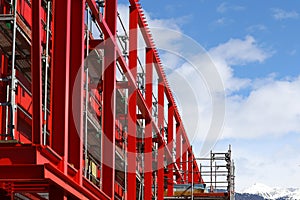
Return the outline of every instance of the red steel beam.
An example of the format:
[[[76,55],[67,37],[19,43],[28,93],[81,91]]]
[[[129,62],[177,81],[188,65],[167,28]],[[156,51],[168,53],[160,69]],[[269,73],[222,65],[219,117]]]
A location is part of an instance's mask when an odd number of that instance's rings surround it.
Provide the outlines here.
[[[153,161],[152,154],[152,123],[147,123],[145,129],[145,166],[145,173],[144,178],[145,176],[144,189],[144,200],[152,200],[152,181],[153,183],[152,174],[152,159]],[[152,110],[152,102],[153,82],[153,50],[150,48],[146,48],[146,95],[145,93],[146,103],[148,108],[151,113]]]
[[[183,183],[187,183],[187,151],[183,151],[182,154],[182,164],[183,178]]]
[[[0,74],[2,78],[7,77],[8,73],[8,59],[5,55],[1,53],[1,61],[0,63],[1,67],[1,71]],[[1,109],[0,115],[1,113],[0,125],[1,123],[0,129],[0,133],[8,134],[4,131],[6,130],[6,108],[2,106],[0,106],[0,111]],[[2,81],[1,85],[0,96],[0,102],[3,103],[7,101],[6,97],[7,93],[7,89],[6,84],[5,85]],[[2,140],[6,138],[4,136],[0,136],[1,141]]]
[[[36,192],[41,190],[42,188],[39,189],[38,185],[35,185],[36,181],[46,181],[50,180],[55,183],[59,185],[67,192],[75,195],[80,199],[111,199],[104,194],[104,193],[94,186],[92,186],[92,183],[85,181],[82,187],[67,176],[54,165],[48,163],[52,162],[59,163],[52,159],[50,155],[48,155],[51,150],[46,148],[42,146],[19,146],[17,147],[1,147],[0,156],[0,181],[15,181],[15,180],[19,182],[21,180],[26,182],[23,187],[18,186],[18,191],[21,192],[29,191],[30,185],[35,184],[30,190],[30,192]],[[18,152],[22,152],[23,157],[17,156],[21,154]],[[42,164],[37,164],[38,161]]]
[[[193,158],[192,153],[188,151],[187,154],[188,152],[188,182],[191,183],[192,183],[192,177],[193,163]]]
[[[174,123],[174,107],[172,103],[169,103],[168,106],[168,143],[168,147],[172,152],[173,148],[173,143],[174,129],[173,131]],[[173,160],[173,155],[171,154],[170,164],[168,166],[168,181],[167,192],[168,196],[173,196],[174,185],[173,174],[174,165]]]
[[[164,197],[164,156],[165,148],[164,150],[165,145],[164,144],[166,143],[163,143],[159,144],[158,154],[157,165],[158,170],[157,179],[157,186],[158,186],[157,191],[158,195],[157,193],[158,200],[162,200]],[[164,87],[165,87],[162,79],[159,79],[158,88],[158,121],[159,133],[158,133],[163,139],[164,137]]]
[[[97,188],[98,189],[92,189],[91,185],[93,184],[91,183],[85,184],[86,182],[84,178],[83,184],[84,188],[76,183],[63,174],[62,172],[52,165],[50,164],[45,164],[45,172],[44,177],[47,179],[51,180],[51,182],[55,183],[61,187],[67,192],[76,196],[81,200],[82,199],[96,200],[101,199],[110,199],[110,197],[109,197]]]
[[[137,117],[136,115],[137,111],[136,107],[137,103],[137,90],[134,85],[130,85],[128,92],[129,93],[128,112],[128,161],[127,159],[128,165],[128,192],[127,196],[130,195],[130,199],[136,199],[136,168],[137,164],[136,157],[136,136],[137,124],[136,126]],[[136,80],[137,74],[137,55],[138,29],[137,31],[138,26],[137,22],[138,12],[135,7],[130,6],[129,30],[129,68],[135,81]]]
[[[115,186],[114,188],[115,176],[115,123],[116,97],[115,93],[116,87],[116,46],[114,45],[116,33],[117,23],[116,25],[117,17],[117,0],[113,0],[109,1],[106,1],[105,14],[104,18],[107,24],[107,30],[110,30],[111,35],[104,33],[104,37],[105,41],[104,43],[105,47],[104,54],[105,52],[103,79],[103,117],[102,126],[104,137],[102,146],[103,158],[102,156],[103,162],[102,166],[103,172],[103,191],[113,200],[114,198]]]
[[[21,164],[17,165],[0,165],[0,181],[5,181],[20,180],[24,179],[22,180],[43,180],[44,171],[44,167],[43,165],[27,164]]]
[[[83,140],[82,142],[83,134],[83,81],[84,67],[82,66],[84,59],[84,17],[85,5],[84,1],[78,0],[72,0],[71,5],[71,33],[72,31],[70,42],[70,90],[69,115],[69,123],[68,148],[68,160],[78,171],[76,177],[76,181],[82,186],[83,156]]]
[[[42,144],[42,135],[41,137],[42,131],[42,78],[41,55],[41,32],[42,28],[41,23],[41,1],[32,1],[32,29],[31,34],[32,32],[31,41],[32,45],[31,52],[31,57],[32,61],[31,70],[32,82],[31,86],[32,96],[32,104],[33,108],[32,117],[32,142],[36,144]]]
[[[181,135],[180,124],[177,123],[176,126],[176,163],[180,171],[182,169],[181,164],[181,160],[182,156],[181,152],[182,146],[182,139]],[[178,184],[180,180],[178,176],[177,182]],[[180,172],[179,174],[181,174]]]
[[[52,131],[52,147],[59,155],[63,157],[60,168],[65,172],[67,171],[68,151],[68,122],[69,118],[68,114],[69,104],[69,81],[70,59],[70,22],[71,4],[71,0],[67,0],[63,1],[59,0],[54,0],[53,6],[54,10],[54,19],[53,42],[53,59],[51,71],[52,95],[51,94],[52,109],[51,107],[53,124]]]
[[[0,165],[10,165],[29,164],[35,164],[36,162],[37,157],[36,154],[36,149],[35,147],[27,146],[29,147],[23,146],[19,147],[13,146],[11,147],[1,147],[0,156]],[[20,152],[22,152],[22,156],[20,156]]]

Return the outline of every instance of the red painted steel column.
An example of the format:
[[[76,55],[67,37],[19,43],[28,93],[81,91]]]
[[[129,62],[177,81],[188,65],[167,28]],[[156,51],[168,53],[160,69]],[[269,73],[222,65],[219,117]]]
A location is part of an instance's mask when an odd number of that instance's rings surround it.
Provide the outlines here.
[[[68,114],[69,102],[69,84],[70,50],[70,0],[60,1],[62,0],[54,0],[54,21],[53,44],[53,59],[51,71],[51,81],[52,85],[51,89],[52,95],[52,109],[51,107],[52,115],[52,147],[63,159],[60,167],[65,173],[67,169],[68,143],[68,124],[69,118]]]
[[[182,170],[181,163],[182,153],[181,155],[182,147],[182,141],[181,132],[180,128],[181,128],[179,123],[177,123],[176,126],[176,162],[179,170]],[[180,178],[178,178],[177,181],[177,183],[180,183]]]
[[[111,39],[109,35],[105,35],[105,47],[104,52],[105,56],[104,60],[105,68],[103,74],[103,114],[102,124],[103,136],[102,163],[103,184],[102,188],[105,193],[112,199],[114,199],[115,181],[115,123],[116,115],[115,117],[116,101],[115,91],[116,89],[116,54],[115,47],[113,43],[116,39],[117,15],[117,0],[113,0],[109,1],[106,1],[105,14],[104,18],[113,36]]]
[[[116,65],[115,58],[116,56],[115,51],[115,47],[111,41],[105,41],[105,55],[104,62],[107,67],[103,74],[103,112],[102,117],[103,115],[102,126],[103,133],[102,162],[103,162],[102,167],[103,173],[102,171],[103,177],[103,190],[107,195],[113,199],[114,193],[114,189],[115,175],[114,171],[115,165],[115,112],[116,104],[115,106],[116,98],[115,94],[116,84]]]
[[[193,170],[194,174],[193,172],[194,179],[193,177],[194,180],[194,183],[200,183],[200,176],[199,169],[198,169],[196,160],[194,158],[193,165]]]
[[[106,5],[105,18],[108,25],[114,37],[110,38],[107,34],[105,37],[105,70],[103,74],[103,122],[102,120],[104,138],[103,143],[103,159],[103,163],[102,167],[103,171],[103,191],[112,199],[114,199],[115,185],[115,123],[116,115],[115,117],[116,109],[116,51],[115,47],[113,43],[116,39],[117,8],[117,1],[107,1]]]
[[[70,51],[70,89],[69,116],[69,134],[68,145],[69,149],[68,154],[69,163],[71,163],[78,170],[77,175],[77,180],[79,184],[82,184],[83,156],[83,95],[83,79],[84,67],[82,66],[84,59],[84,15],[85,5],[82,0],[72,0],[71,5],[71,38]]]
[[[174,107],[171,102],[170,104],[169,102],[168,107],[168,147],[172,155],[173,156],[173,142],[174,130],[173,131],[174,123]],[[168,182],[167,180],[168,186],[167,185],[168,192],[168,196],[173,196],[174,183],[173,176],[173,172],[174,166],[173,161],[173,157],[169,162],[171,162],[172,163],[168,165]]]
[[[2,111],[4,111],[3,106],[0,106],[0,133],[2,134],[7,133],[4,132],[5,128],[4,125],[5,127],[5,113]],[[6,92],[4,92],[4,84],[0,82],[0,102],[2,103],[6,102],[5,96]],[[4,68],[3,61],[3,56],[1,52],[0,53],[0,77],[3,77],[3,73],[2,72]],[[2,136],[0,136],[0,140],[2,140]],[[0,10],[1,13],[3,11],[1,10]],[[0,1],[1,3],[1,0]]]
[[[0,108],[0,133],[3,134],[4,134],[5,127],[4,129],[3,126],[5,124],[5,120],[4,119],[5,113],[3,113],[3,110],[1,105]],[[0,103],[4,103],[6,101],[4,97],[5,97],[4,86],[4,84],[0,82]],[[2,72],[4,67],[3,62],[3,56],[1,52],[0,53],[0,77],[3,77],[3,73]],[[0,136],[0,140],[2,140],[2,136]],[[2,2],[1,1],[1,0],[0,1],[0,6]],[[0,13],[2,13],[2,10],[0,10]]]
[[[136,179],[136,167],[137,163],[136,158],[136,128],[137,130],[136,122],[137,118],[136,115],[137,109],[136,111],[137,99],[137,92],[134,86],[130,84],[129,91],[128,116],[128,161],[127,159],[128,165],[128,191],[128,196],[131,199],[136,199],[136,186],[137,188]],[[138,34],[137,30],[138,26],[138,11],[136,7],[130,6],[130,10],[129,33],[129,68],[135,80],[137,76],[137,50]]]
[[[147,125],[146,123],[145,132],[145,170],[144,168],[145,172],[144,178],[145,176],[144,189],[144,200],[152,200],[152,181],[153,183],[152,174],[152,124],[150,121]],[[146,95],[145,93],[146,103],[148,108],[150,112],[151,114],[152,112],[152,103],[153,81],[153,49],[151,48],[146,48]]]
[[[188,151],[188,182],[191,183],[192,183],[192,173],[193,161],[192,163],[193,157],[192,152]]]
[[[187,151],[185,149],[185,144],[182,145],[184,145],[183,149],[182,162],[182,166],[183,176],[184,182],[182,183],[187,183]]]
[[[32,85],[31,83],[32,99],[32,104],[33,108],[32,113],[32,142],[35,144],[41,144],[42,142],[42,85],[42,77],[41,54],[41,32],[42,28],[41,23],[41,1],[33,1],[32,4],[32,38],[31,59],[32,63],[31,67]]]
[[[158,170],[157,178],[158,192],[158,200],[162,200],[164,197],[164,146],[163,144],[159,144],[157,164]],[[163,80],[160,76],[158,86],[158,124],[160,131],[161,137],[164,138],[164,91],[165,87],[163,81]]]
[[[0,126],[0,133],[2,134],[6,134],[5,129],[6,131],[6,109],[4,106],[0,106]],[[1,77],[7,77],[8,60],[6,56],[5,55],[0,53],[1,57],[0,64],[0,72]],[[6,83],[2,82],[0,85],[2,87],[0,91],[0,102],[3,103],[7,101],[6,98],[7,94],[7,90]],[[0,140],[2,140],[6,137],[3,136],[0,136]]]

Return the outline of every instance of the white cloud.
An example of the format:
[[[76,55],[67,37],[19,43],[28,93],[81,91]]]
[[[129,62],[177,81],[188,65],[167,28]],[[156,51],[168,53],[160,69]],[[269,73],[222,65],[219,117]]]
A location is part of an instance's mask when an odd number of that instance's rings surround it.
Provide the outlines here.
[[[250,79],[235,77],[232,65],[245,65],[252,62],[262,62],[273,54],[272,53],[260,47],[259,45],[252,36],[246,36],[245,39],[232,39],[209,50],[209,53],[213,61],[202,56],[196,53],[194,57],[184,57],[189,61],[198,67],[199,71],[202,73],[202,77],[197,74],[191,65],[187,63],[180,64],[175,71],[176,75],[172,74],[169,77],[171,86],[181,101],[180,104],[184,112],[182,113],[184,122],[187,130],[190,135],[190,139],[196,139],[196,142],[205,140],[212,121],[212,112],[213,110],[210,92],[206,84],[206,80],[215,80],[216,77],[207,76],[206,72],[207,68],[216,68],[224,83],[226,92],[230,100],[235,98],[229,96],[234,92],[238,92],[244,88],[251,88],[252,81]],[[171,63],[174,65],[173,61],[178,62],[174,57],[174,55],[163,56],[165,63]],[[183,43],[191,49],[194,48],[187,43]],[[187,85],[183,84],[183,80],[189,83]],[[176,43],[179,44],[178,39],[182,38],[177,38]],[[180,74],[181,79],[177,78]],[[238,96],[238,100],[242,98]],[[195,129],[196,131],[196,138],[195,137]]]
[[[214,22],[214,24],[219,25],[226,25],[230,24],[235,20],[223,17],[220,18],[216,19]]]
[[[262,183],[272,187],[281,187],[283,188],[300,187],[299,179],[300,177],[300,167],[298,166],[300,163],[300,157],[299,153],[300,149],[299,143],[300,139],[300,135],[296,133],[283,136],[267,136],[257,139],[230,139],[220,140],[214,148],[214,152],[224,152],[228,148],[228,144],[232,144],[232,158],[234,159],[235,167],[235,181],[236,191],[240,192],[247,188],[255,183]]]
[[[245,9],[245,7],[237,5],[231,5],[225,2],[221,3],[217,8],[217,12],[222,13],[224,13],[228,11],[240,11]]]
[[[265,25],[261,24],[258,24],[250,26],[246,29],[248,32],[254,33],[252,32],[261,31],[266,31],[267,29],[267,27]]]
[[[297,163],[299,163],[300,157],[291,156],[300,150],[298,149],[289,150],[288,145],[276,148],[272,147],[274,141],[269,141],[263,138],[278,138],[287,136],[291,133],[300,133],[300,106],[298,102],[300,101],[300,77],[278,80],[275,73],[263,78],[253,80],[236,77],[233,70],[233,65],[245,65],[252,62],[262,62],[271,56],[273,52],[263,48],[262,49],[252,36],[248,36],[244,39],[231,39],[227,42],[209,50],[223,80],[227,91],[226,108],[226,116],[222,139],[238,140],[247,141],[243,143],[237,142],[234,146],[237,148],[235,157],[236,161],[238,191],[256,182],[261,182],[271,186],[292,187],[299,187],[298,178],[290,178],[293,177],[299,177]],[[200,122],[209,123],[208,117],[211,112],[211,107],[207,107],[208,101],[198,107],[208,108],[208,110],[203,109],[200,115]],[[261,142],[263,147],[271,151],[266,153],[260,149],[249,146],[250,143],[257,143],[257,140]],[[277,175],[279,171],[287,171],[286,174]],[[201,135],[196,139],[203,141],[204,137]],[[248,93],[243,93],[242,89],[246,89]],[[281,142],[279,138],[277,142]],[[199,141],[196,145],[200,145]],[[230,92],[235,91],[235,93]]]
[[[238,39],[231,39],[227,42],[216,47],[209,51],[212,54],[213,58],[220,58],[224,60],[227,64],[232,65],[245,65],[246,63],[253,62],[263,62],[266,58],[270,57],[272,53],[265,50],[260,47],[252,36],[246,36],[244,40]]]
[[[227,115],[224,130],[224,137],[241,138],[260,138],[267,135],[271,136],[284,135],[293,132],[300,132],[300,106],[298,102],[300,101],[300,77],[293,80],[265,80],[254,81],[253,84],[252,90],[249,95],[244,97],[243,94],[227,97]]]
[[[273,18],[277,20],[292,19],[297,19],[299,17],[299,13],[295,11],[286,11],[282,9],[278,8],[273,8],[272,10],[271,8]]]
[[[300,148],[296,142],[292,142],[282,137],[280,137],[273,139],[275,137],[266,137],[263,142],[255,140],[241,140],[238,144],[238,141],[233,147],[233,151],[236,169],[236,188],[239,193],[251,185],[258,182],[263,183],[271,187],[280,187],[284,188],[293,187],[300,187],[299,181],[300,173],[299,166],[297,166],[300,160],[300,156],[295,152],[299,152]],[[294,140],[294,137],[289,138]]]
[[[225,88],[228,93],[242,89],[248,87],[250,83],[250,80],[245,78],[242,79],[234,76],[234,72],[232,67],[236,65],[245,65],[252,62],[262,62],[266,59],[272,55],[272,52],[262,48],[259,45],[252,36],[246,36],[245,39],[231,39],[225,43],[219,45],[209,50],[209,52],[224,82]]]
[[[225,24],[225,18],[223,17],[218,19],[215,21],[217,24]]]
[[[289,54],[287,55],[294,56],[297,54],[297,50],[295,49],[291,50],[287,53]]]

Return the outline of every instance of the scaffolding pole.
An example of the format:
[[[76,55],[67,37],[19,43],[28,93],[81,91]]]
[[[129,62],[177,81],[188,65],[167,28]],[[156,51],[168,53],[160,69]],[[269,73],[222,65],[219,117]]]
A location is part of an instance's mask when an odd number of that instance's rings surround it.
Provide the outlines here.
[[[89,166],[87,162],[88,156],[88,141],[87,137],[88,127],[88,104],[89,96],[88,85],[89,71],[88,62],[86,62],[86,66],[87,65],[85,70],[86,74],[85,87],[85,109],[84,107],[85,115],[85,119],[84,136],[85,140],[84,141],[84,148],[85,152],[84,155],[85,165],[84,172],[84,176],[87,177],[88,169]],[[89,53],[89,30],[90,22],[89,13],[89,9],[87,6],[87,20],[86,39],[86,57],[88,57]]]
[[[12,53],[11,60],[12,58],[11,75],[11,97],[10,102],[11,108],[11,112],[10,131],[10,135],[12,140],[14,140],[15,136],[15,120],[16,108],[15,95],[17,83],[16,74],[15,64],[15,60],[16,54],[15,55],[16,45],[16,38],[17,24],[16,20],[17,14],[17,0],[13,0],[13,28],[12,49]]]
[[[46,39],[45,58],[45,71],[44,90],[44,115],[43,130],[44,136],[43,140],[43,144],[46,145],[47,141],[47,110],[48,110],[47,106],[48,100],[47,102],[48,96],[48,78],[49,60],[49,46],[50,28],[50,18],[51,2],[49,1],[47,1],[47,14],[46,33]]]
[[[191,159],[192,165],[191,164],[192,167],[191,172],[192,178],[191,176],[192,181],[191,186],[191,199],[194,200],[194,168],[193,170],[194,166],[194,158],[192,155],[192,161]],[[191,147],[191,153],[192,151],[192,145]]]

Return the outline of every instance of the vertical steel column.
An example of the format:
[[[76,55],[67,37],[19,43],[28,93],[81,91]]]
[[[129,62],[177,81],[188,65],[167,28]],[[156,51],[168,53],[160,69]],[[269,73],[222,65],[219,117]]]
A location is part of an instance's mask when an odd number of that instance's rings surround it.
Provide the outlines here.
[[[164,197],[164,144],[162,143],[159,144],[158,153],[157,164],[158,172],[157,176],[158,192],[158,200],[162,200]],[[164,83],[162,77],[160,77],[158,83],[158,126],[160,130],[161,137],[164,138],[164,92],[165,88]]]
[[[137,92],[135,86],[131,85],[129,88],[129,92],[130,98],[129,96],[128,111],[128,168],[128,195],[130,195],[130,199],[136,199],[136,189],[137,185],[136,180],[136,167],[137,163],[136,158],[136,129],[137,131],[136,122],[137,118],[136,114],[137,112],[136,108],[137,102]],[[138,27],[138,9],[134,6],[130,6],[129,37],[129,68],[135,81],[137,77],[137,57]]]
[[[192,146],[191,147],[191,162],[190,160],[191,164],[191,191],[192,195],[191,200],[194,200],[194,161],[193,157],[194,159],[193,155]]]
[[[168,192],[168,196],[173,196],[174,185],[173,174],[174,165],[173,154],[173,146],[174,128],[174,107],[172,103],[169,103],[168,106],[168,147],[171,153],[171,160],[169,161],[170,163],[168,166],[168,184],[167,188]]]
[[[72,163],[77,170],[78,168],[77,179],[78,183],[82,184],[83,161],[83,110],[83,79],[84,69],[83,65],[84,57],[84,15],[85,5],[82,0],[72,0],[71,5],[71,29],[70,58],[70,89],[69,114],[69,129],[68,148],[69,146],[68,155],[69,163]]]
[[[105,48],[104,52],[105,56],[104,62],[105,66],[103,74],[103,111],[102,115],[103,117],[102,121],[103,139],[102,150],[103,154],[102,159],[102,165],[103,183],[102,188],[105,193],[113,200],[114,199],[115,181],[115,124],[116,94],[115,96],[116,88],[116,52],[113,40],[116,41],[117,15],[117,0],[112,0],[110,1],[106,1],[105,14],[104,18],[112,34],[112,39],[109,35],[105,34]]]
[[[181,154],[182,150],[182,143],[181,130],[180,130],[181,128],[179,123],[177,121],[176,126],[176,162],[179,170],[182,170],[181,164],[182,152]],[[180,180],[178,177],[177,181],[177,185],[178,184]]]
[[[9,107],[7,106],[0,106],[0,129],[0,133],[3,134],[8,134],[8,111]],[[0,101],[1,103],[5,103],[9,101],[9,85],[2,82],[1,85],[2,87],[0,91]],[[7,74],[8,66],[8,61],[7,57],[3,54],[0,53],[1,58],[0,63],[0,75],[3,77],[7,77],[8,73]],[[0,140],[2,140],[6,138],[5,136],[0,136]]]
[[[201,183],[200,179],[201,181],[199,169],[197,165],[197,162],[194,156],[193,158],[193,173],[194,171],[193,176],[193,180],[195,184],[197,183]]]
[[[31,39],[32,44],[31,55],[32,63],[31,68],[32,82],[31,86],[32,94],[32,104],[33,108],[32,113],[32,142],[35,144],[42,144],[42,75],[41,58],[41,32],[42,28],[41,23],[41,1],[33,1],[32,4],[32,41]]]
[[[186,144],[184,142],[182,157],[182,163],[183,179],[184,179],[183,183],[187,183],[187,155],[186,146],[185,148]]]
[[[145,125],[145,165],[144,192],[144,200],[152,200],[152,181],[153,183],[152,174],[152,123],[151,121]],[[153,49],[151,48],[146,48],[146,89],[145,93],[146,103],[148,108],[150,112],[151,115],[152,112],[152,104],[153,82]]]
[[[5,0],[1,0],[2,8],[2,12],[3,14],[7,14],[7,9],[8,11],[7,4],[6,2],[5,4]]]
[[[192,151],[190,148],[188,151],[188,182],[191,183],[192,183],[192,167],[193,165],[192,158],[193,154],[192,156]]]
[[[5,117],[4,117],[5,115],[3,107],[4,106],[0,106],[0,133],[2,134],[6,134],[6,132],[4,132],[5,128],[4,129],[5,123]],[[4,84],[0,82],[0,103],[4,103],[5,101],[5,93]],[[4,60],[2,53],[0,51],[0,77],[4,76],[3,75],[4,64],[3,60]],[[0,140],[2,140],[3,135],[2,137],[0,134]],[[1,10],[0,10],[1,13],[3,11]],[[0,4],[1,2],[1,0],[0,0]]]
[[[63,159],[60,166],[62,171],[66,172],[67,168],[68,144],[68,138],[69,104],[69,82],[70,60],[70,24],[71,0],[54,0],[54,21],[53,44],[53,58],[51,74],[52,110],[51,108],[52,116],[52,147]]]

